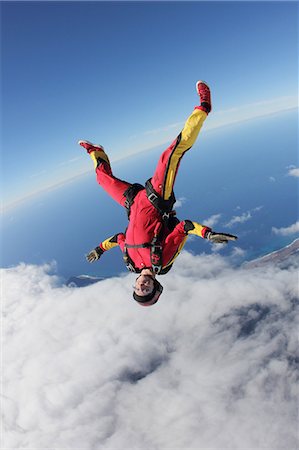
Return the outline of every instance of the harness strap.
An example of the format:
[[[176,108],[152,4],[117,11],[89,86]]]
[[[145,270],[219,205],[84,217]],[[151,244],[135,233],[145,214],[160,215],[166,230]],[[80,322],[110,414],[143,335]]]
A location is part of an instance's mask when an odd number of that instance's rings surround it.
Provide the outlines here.
[[[161,272],[162,268],[162,247],[161,245],[157,243],[158,244],[152,244],[151,249],[150,258],[151,256],[151,262],[153,270],[156,274],[159,274]]]
[[[124,205],[127,211],[128,219],[130,216],[130,210],[135,198],[139,191],[143,190],[144,188],[144,186],[138,183],[135,183],[130,186],[129,187],[123,194],[126,199]]]
[[[151,247],[151,243],[134,244],[127,244],[126,242],[125,247],[128,248],[146,248]]]
[[[126,266],[129,271],[136,273],[140,273],[142,269],[137,269],[135,266],[133,261],[128,254],[126,247],[123,254],[123,259]],[[168,273],[171,268],[172,268],[173,263],[164,268],[161,267],[160,271],[158,272],[156,272],[154,266],[153,268],[153,263],[152,261],[152,266],[154,271],[159,274],[162,275]],[[160,264],[157,265],[160,266]]]
[[[131,185],[124,193],[126,199],[125,204],[125,208],[127,209],[128,219],[130,216],[130,210],[135,198],[139,191],[146,189],[147,198],[153,206],[157,209],[161,216],[164,223],[169,224],[171,220],[175,219],[175,211],[173,210],[173,206],[176,200],[173,192],[168,200],[163,199],[154,189],[150,180],[150,179],[146,182],[145,187],[137,183]],[[136,268],[131,258],[129,257],[127,249],[132,248],[150,248],[150,257],[153,270],[156,274],[163,273],[162,264],[162,246],[159,240],[159,234],[163,223],[158,223],[154,231],[154,236],[153,241],[139,244],[126,244],[125,246],[123,259],[126,265],[129,270],[135,272],[140,272],[141,270]],[[168,268],[165,273],[169,270]]]
[[[168,219],[170,215],[175,215],[175,211],[173,211],[173,206],[176,200],[175,196],[173,192],[168,200],[163,199],[155,190],[152,185],[150,179],[146,181],[145,187],[148,199],[152,204],[159,212],[164,220]]]
[[[126,247],[125,247],[123,255],[123,259],[126,266],[128,270],[132,272],[139,273],[141,272],[141,270],[136,268],[133,261],[128,254],[127,249]]]
[[[159,241],[159,234],[163,223],[157,223],[154,232],[154,236],[151,242],[144,243],[138,244],[125,244],[124,255],[124,260],[128,269],[137,272],[134,264],[130,257],[129,257],[127,249],[132,248],[150,248],[150,257],[153,270],[156,274],[160,273],[162,269],[162,246]]]

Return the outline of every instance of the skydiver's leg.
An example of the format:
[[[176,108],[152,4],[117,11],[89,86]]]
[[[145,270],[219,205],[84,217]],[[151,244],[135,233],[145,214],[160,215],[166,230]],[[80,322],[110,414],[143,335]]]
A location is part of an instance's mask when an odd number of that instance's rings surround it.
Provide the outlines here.
[[[151,180],[154,190],[166,200],[168,200],[171,196],[180,162],[184,154],[192,147],[205,120],[211,109],[211,101],[210,90],[207,84],[201,80],[196,83],[196,89],[201,101],[200,106],[197,106],[187,120],[182,131],[169,147],[164,151],[160,158],[154,174]]]
[[[94,164],[95,169],[96,173],[96,178],[99,185],[118,203],[122,206],[124,206],[126,199],[124,196],[124,192],[131,186],[131,184],[115,177],[112,172],[109,159],[105,152],[103,147],[99,145],[94,145],[87,141],[79,141],[79,144],[86,149],[90,156]]]
[[[98,184],[118,203],[122,206],[125,206],[126,196],[125,198],[124,193],[131,185],[131,184],[115,177],[112,173],[111,166],[107,163],[103,162],[97,166],[96,171],[96,176]]]
[[[192,147],[207,116],[207,113],[197,107],[194,110],[187,120],[183,129],[176,139],[172,143],[162,154],[159,160],[154,174],[151,180],[153,187],[158,194],[162,196],[165,200],[169,199],[172,193],[178,169],[183,155]]]

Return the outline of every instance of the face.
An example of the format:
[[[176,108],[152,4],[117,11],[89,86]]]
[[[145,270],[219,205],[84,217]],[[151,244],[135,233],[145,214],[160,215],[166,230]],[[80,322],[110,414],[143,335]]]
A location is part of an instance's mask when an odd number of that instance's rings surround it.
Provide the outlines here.
[[[154,287],[154,282],[153,278],[149,275],[145,275],[141,274],[136,280],[134,290],[136,294],[140,296],[144,296],[149,294],[153,291]]]

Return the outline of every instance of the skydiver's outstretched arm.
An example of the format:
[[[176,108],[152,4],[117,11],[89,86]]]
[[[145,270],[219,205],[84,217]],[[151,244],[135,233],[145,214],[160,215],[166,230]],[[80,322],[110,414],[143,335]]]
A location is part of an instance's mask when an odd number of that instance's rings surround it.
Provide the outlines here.
[[[89,252],[86,256],[87,261],[91,263],[97,261],[103,254],[105,252],[117,246],[121,245],[124,240],[124,234],[122,233],[118,233],[101,242],[97,247]]]
[[[237,236],[226,233],[214,232],[211,228],[202,226],[196,222],[188,220],[186,220],[185,223],[185,230],[188,234],[192,234],[203,237],[203,238],[207,239],[213,243],[226,244],[229,242],[227,241],[233,241],[237,240]]]
[[[163,267],[167,267],[173,264],[174,261],[179,254],[183,248],[189,235],[193,234],[202,238],[207,239],[213,243],[219,243],[226,244],[230,240],[235,240],[238,238],[236,236],[224,233],[220,233],[214,232],[211,228],[193,221],[189,220],[185,220],[178,223],[172,232],[166,237],[163,248]]]
[[[177,224],[173,230],[166,238],[163,247],[163,266],[167,267],[172,264],[183,248],[186,242],[190,230],[195,229],[195,223],[196,225],[196,233],[192,233],[204,238],[206,233],[206,232],[210,231],[210,228],[188,220],[183,220]]]

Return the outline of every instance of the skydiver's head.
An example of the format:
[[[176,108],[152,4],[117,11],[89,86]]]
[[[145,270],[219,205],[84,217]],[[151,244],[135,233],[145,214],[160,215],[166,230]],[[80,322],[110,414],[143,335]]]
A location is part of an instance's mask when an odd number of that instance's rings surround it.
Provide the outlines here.
[[[153,272],[149,269],[143,269],[141,273],[137,278],[135,282],[134,290],[133,295],[134,300],[138,302],[142,306],[151,306],[157,302],[163,290],[162,285],[156,280]]]

